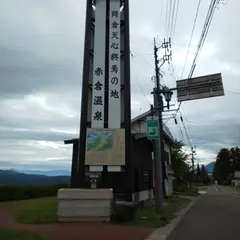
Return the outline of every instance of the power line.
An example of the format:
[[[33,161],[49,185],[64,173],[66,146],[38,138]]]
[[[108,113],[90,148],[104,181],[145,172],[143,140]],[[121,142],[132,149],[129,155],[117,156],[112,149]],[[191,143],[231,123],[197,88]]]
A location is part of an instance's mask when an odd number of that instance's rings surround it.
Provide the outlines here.
[[[172,14],[172,0],[169,0],[170,4],[168,18],[167,32],[167,36],[165,37],[170,37],[170,29]]]
[[[197,50],[194,58],[192,64],[188,78],[191,78],[194,72],[196,65],[197,60],[200,54],[206,38],[207,34],[208,34],[215,11],[215,10],[217,6],[220,2],[220,0],[212,0],[210,4],[209,8],[205,21],[201,35],[197,48]]]
[[[179,6],[180,0],[177,0],[177,8],[174,22],[172,36],[172,44],[174,40],[175,31],[176,29],[177,17],[178,19]]]
[[[175,114],[173,114],[163,123],[166,124],[170,119],[175,118]]]
[[[185,58],[184,65],[181,77],[182,80],[183,76],[186,66],[187,59],[189,54],[189,51],[191,46],[192,40],[196,25],[197,20],[199,13],[200,6],[201,4],[201,0],[199,0],[197,8],[195,17],[193,26],[190,38],[189,44],[187,50],[187,52]]]
[[[176,126],[177,126],[178,131],[179,129],[179,137],[183,142],[185,139],[185,138],[182,131],[181,127],[178,123],[177,117],[176,114],[174,120]]]
[[[141,90],[142,93],[144,97],[147,101],[149,104],[150,106],[151,104],[151,103],[147,97],[143,89],[142,84],[138,81],[137,81]],[[135,55],[137,54],[133,54],[131,51],[131,57],[136,60]],[[139,63],[138,60],[137,62]]]
[[[179,1],[181,0],[168,0],[166,6],[165,24],[165,35],[164,33],[165,38],[172,38],[175,32],[177,19],[178,15],[179,7]]]
[[[164,4],[164,0],[161,0],[160,9],[160,28],[163,35],[164,33],[164,27],[163,20],[164,16],[163,12]]]
[[[186,135],[189,146],[192,147],[192,144],[191,144],[189,136],[184,122],[182,116],[180,112],[180,118],[183,125],[184,130]]]
[[[170,30],[170,34],[168,34],[172,37],[173,28],[174,20],[175,16],[174,18],[175,14],[176,4],[176,0],[174,0],[173,5],[172,15],[171,19]]]
[[[226,90],[226,92],[233,94],[240,95],[240,92],[232,91]]]
[[[200,53],[206,38],[208,32],[212,21],[215,10],[217,5],[224,2],[224,1],[220,0],[211,0],[211,1],[206,18],[199,43],[197,49],[197,51],[194,58],[189,75],[188,74],[188,78],[189,80],[192,76],[194,72],[196,66],[196,62],[198,57]],[[176,113],[178,113],[180,109],[182,102],[180,102],[177,109]],[[225,0],[225,5],[227,3]],[[200,3],[200,0],[199,1]]]
[[[169,1],[167,1],[166,8],[165,23],[165,28],[164,35],[165,37],[168,33],[167,32],[168,21],[169,7]]]
[[[194,137],[195,139],[193,132],[193,130],[191,126],[190,121],[188,121],[187,116],[185,111],[183,109],[183,113],[185,117],[187,128],[188,128],[189,134],[189,136],[191,132],[191,134],[190,139],[191,137],[192,146],[196,145],[194,143]]]
[[[146,62],[144,63],[146,64],[154,70],[155,70],[153,65],[148,62],[145,58],[143,59],[142,57],[142,61]],[[135,52],[131,51],[131,55],[133,59],[134,58],[136,60],[137,55],[139,59],[140,58],[139,54],[138,54]],[[140,65],[141,65],[139,61],[137,60]]]

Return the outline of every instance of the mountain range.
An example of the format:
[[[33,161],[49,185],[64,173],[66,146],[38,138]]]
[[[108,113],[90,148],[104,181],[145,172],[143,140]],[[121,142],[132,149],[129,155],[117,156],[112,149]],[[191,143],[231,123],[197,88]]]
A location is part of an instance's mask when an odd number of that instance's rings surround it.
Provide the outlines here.
[[[70,171],[66,170],[52,170],[46,171],[42,170],[0,170],[0,184],[11,184],[16,185],[37,184],[49,184],[66,183],[70,183],[70,175],[71,175]],[[208,163],[210,164],[205,165],[205,167],[208,173],[212,173],[213,171],[214,166],[215,162]]]
[[[215,162],[210,162],[212,163],[207,164],[205,167],[208,173],[212,173],[213,171],[214,166]]]
[[[0,170],[0,185],[10,184],[11,185],[18,185],[37,184],[49,184],[70,183],[70,176],[51,176],[32,174],[28,174],[22,173],[12,170]]]
[[[25,170],[18,170],[12,169],[13,171],[26,174],[34,175],[38,175],[53,176],[70,176],[71,174],[72,173],[68,170],[29,170],[23,169]]]

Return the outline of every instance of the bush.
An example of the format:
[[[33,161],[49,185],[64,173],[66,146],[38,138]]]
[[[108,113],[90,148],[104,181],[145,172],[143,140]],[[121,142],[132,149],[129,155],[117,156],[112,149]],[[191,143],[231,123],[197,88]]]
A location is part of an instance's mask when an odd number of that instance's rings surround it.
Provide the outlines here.
[[[123,223],[134,220],[135,219],[136,213],[138,209],[138,206],[136,205],[127,205],[121,204],[123,205],[118,205],[115,203],[112,204],[111,215],[111,221],[114,222]]]
[[[197,196],[198,194],[198,189],[195,187],[191,187],[193,188],[188,187],[185,185],[175,185],[173,188],[175,194],[186,195],[193,196]]]
[[[34,198],[38,198],[55,196],[57,195],[57,191],[62,188],[66,188],[69,186],[66,184],[56,184],[52,185],[26,185],[22,186],[12,185],[0,185],[0,202],[12,201],[21,200],[25,200]]]

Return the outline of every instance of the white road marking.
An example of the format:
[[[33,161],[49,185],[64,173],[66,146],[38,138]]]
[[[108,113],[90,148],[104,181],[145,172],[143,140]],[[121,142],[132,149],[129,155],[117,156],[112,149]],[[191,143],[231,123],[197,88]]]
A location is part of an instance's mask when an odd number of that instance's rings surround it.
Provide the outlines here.
[[[223,186],[219,187],[224,193],[227,193],[227,189],[226,191],[225,187],[221,187]]]
[[[217,187],[214,185],[213,186],[217,192],[218,191],[219,191]]]

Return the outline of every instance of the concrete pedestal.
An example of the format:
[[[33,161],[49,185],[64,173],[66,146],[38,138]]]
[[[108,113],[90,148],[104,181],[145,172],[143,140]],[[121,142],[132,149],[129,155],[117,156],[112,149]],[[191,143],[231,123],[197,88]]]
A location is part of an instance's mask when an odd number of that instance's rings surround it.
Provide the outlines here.
[[[59,222],[71,222],[92,221],[96,222],[109,221],[111,212],[111,205],[113,198],[113,189],[60,189],[57,194],[58,202],[58,212],[57,214]]]

